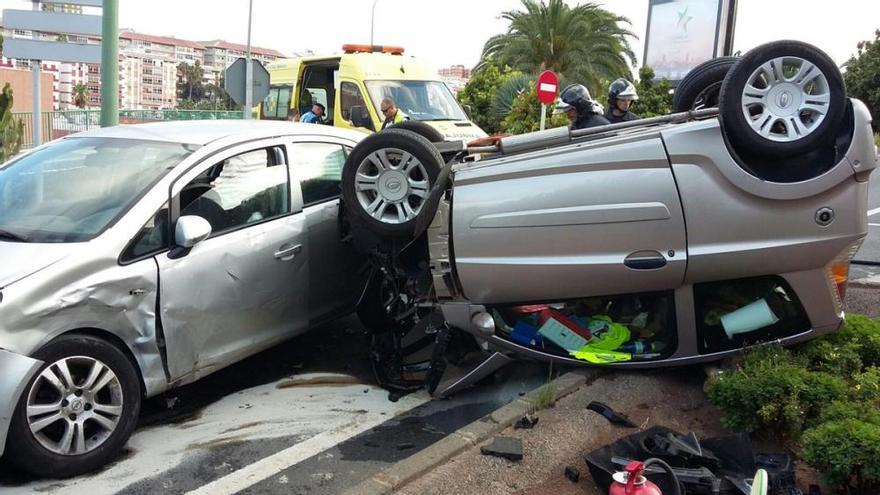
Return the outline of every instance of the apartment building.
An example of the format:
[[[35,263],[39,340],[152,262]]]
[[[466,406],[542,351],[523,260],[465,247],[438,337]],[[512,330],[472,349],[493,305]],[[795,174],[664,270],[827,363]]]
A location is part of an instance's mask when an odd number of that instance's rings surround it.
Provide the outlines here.
[[[123,29],[119,36],[119,95],[121,108],[136,109],[164,109],[177,107],[176,85],[178,80],[177,67],[180,63],[193,64],[197,62],[204,68],[204,83],[219,84],[223,72],[228,65],[246,54],[246,46],[219,40],[198,42],[172,37],[151,35]],[[100,65],[43,61],[41,68],[53,75],[53,108],[65,109],[74,107],[73,88],[79,83],[85,84],[89,91],[88,106],[100,106]],[[251,47],[252,57],[265,63],[284,57],[282,53],[274,50],[257,47]],[[30,61],[9,59],[0,57],[0,67],[30,69]],[[72,43],[100,43],[100,38],[69,35],[65,38]],[[1,25],[0,30],[8,38],[16,37],[31,38],[31,31],[3,30]],[[41,32],[40,39],[56,41],[60,36]]]

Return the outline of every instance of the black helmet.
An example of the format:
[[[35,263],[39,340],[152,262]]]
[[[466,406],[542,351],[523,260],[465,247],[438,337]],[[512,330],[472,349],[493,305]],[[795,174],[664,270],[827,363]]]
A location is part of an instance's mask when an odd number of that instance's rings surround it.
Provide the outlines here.
[[[634,101],[639,99],[636,89],[632,83],[626,79],[622,78],[618,78],[609,85],[609,97],[608,101],[611,105],[616,99],[620,99]]]
[[[573,107],[580,112],[591,109],[592,107],[592,98],[587,88],[580,84],[571,84],[562,90],[560,94],[560,100],[564,103]]]

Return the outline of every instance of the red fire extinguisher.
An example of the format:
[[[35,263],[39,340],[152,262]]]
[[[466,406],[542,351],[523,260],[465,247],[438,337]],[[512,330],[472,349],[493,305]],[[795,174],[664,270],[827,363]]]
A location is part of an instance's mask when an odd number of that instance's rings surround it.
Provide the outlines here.
[[[624,472],[616,472],[613,476],[614,483],[609,487],[609,495],[662,495],[662,493],[656,485],[643,476],[645,466],[640,462],[636,461],[632,461],[627,464]]]

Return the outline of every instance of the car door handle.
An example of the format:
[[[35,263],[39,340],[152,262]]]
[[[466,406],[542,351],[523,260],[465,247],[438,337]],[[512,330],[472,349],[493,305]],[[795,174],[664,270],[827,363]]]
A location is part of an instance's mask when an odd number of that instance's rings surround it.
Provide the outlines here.
[[[292,259],[303,250],[301,244],[292,245],[286,244],[280,247],[279,250],[274,253],[274,257],[280,260],[287,261]]]
[[[627,267],[638,270],[649,270],[663,268],[667,263],[666,258],[660,253],[656,251],[639,251],[629,255],[625,258],[624,263]]]

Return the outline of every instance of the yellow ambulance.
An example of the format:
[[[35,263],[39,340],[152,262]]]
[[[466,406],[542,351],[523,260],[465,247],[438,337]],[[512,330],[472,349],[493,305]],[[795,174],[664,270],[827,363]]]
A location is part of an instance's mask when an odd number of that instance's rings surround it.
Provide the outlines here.
[[[379,111],[381,99],[389,97],[395,101],[399,109],[412,120],[423,121],[436,129],[448,140],[469,140],[486,136],[484,131],[472,123],[447,86],[435,73],[414,59],[403,55],[403,49],[399,47],[345,44],[341,54],[326,56],[312,56],[282,60],[269,65],[270,91],[258,110],[261,119],[274,120],[298,119],[303,114],[311,110],[313,103],[321,103],[326,109],[323,124],[369,132],[381,130],[384,118]]]

